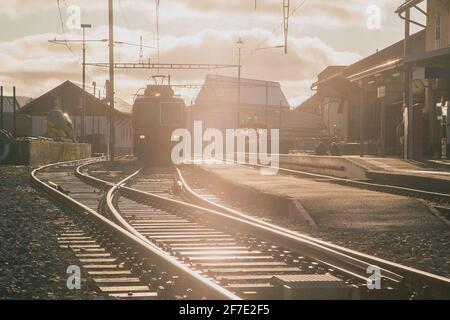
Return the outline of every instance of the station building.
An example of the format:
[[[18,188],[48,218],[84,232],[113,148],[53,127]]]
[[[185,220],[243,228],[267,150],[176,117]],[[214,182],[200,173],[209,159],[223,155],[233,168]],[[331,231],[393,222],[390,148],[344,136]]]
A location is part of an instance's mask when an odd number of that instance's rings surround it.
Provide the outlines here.
[[[326,118],[332,119],[331,124],[339,129],[339,137],[348,147],[349,153],[360,153],[384,156],[393,156],[400,155],[402,151],[401,141],[403,134],[403,103],[404,79],[402,73],[402,62],[404,54],[404,41],[400,41],[367,57],[347,67],[333,66],[327,68],[319,74],[318,81],[312,86],[317,90],[317,94],[320,99],[319,107],[324,113],[323,122],[327,123]],[[425,52],[425,32],[421,31],[410,38],[414,52],[419,53]],[[415,103],[423,103],[424,91],[419,85],[414,94]],[[423,81],[423,74],[417,73],[412,76],[419,81]]]
[[[343,145],[354,147],[346,149],[351,153],[371,154],[381,156],[398,156],[410,158],[438,158],[448,156],[449,151],[450,131],[448,122],[450,87],[450,1],[427,1],[426,11],[418,6],[423,0],[406,1],[396,12],[410,23],[421,25],[421,23],[404,17],[408,11],[417,10],[425,16],[426,23],[421,31],[411,35],[406,27],[405,39],[373,54],[349,66],[344,67],[336,66],[329,67],[322,72],[312,87],[316,90],[319,98],[318,106],[322,116],[322,128],[326,128],[328,122],[337,127]],[[333,112],[338,109],[338,118]],[[333,132],[327,131],[327,135],[332,136]]]
[[[401,17],[416,11],[422,12],[426,16],[426,23],[423,27],[425,32],[425,52],[419,53],[410,53],[409,37],[405,33],[405,38],[408,45],[407,49],[409,54],[405,57],[404,62],[406,68],[415,71],[420,70],[424,75],[424,79],[423,83],[412,83],[413,89],[418,85],[424,90],[424,98],[422,112],[424,130],[423,139],[423,148],[418,150],[414,148],[413,153],[420,156],[421,151],[425,157],[434,158],[450,156],[450,123],[449,119],[450,111],[449,105],[450,95],[450,0],[426,1],[426,12],[418,6],[425,2],[424,0],[408,0],[401,6],[396,11]],[[412,139],[416,140],[419,138],[413,135]]]
[[[71,81],[67,81],[38,97],[27,104],[19,110],[19,114],[26,115],[32,118],[31,132],[30,136],[43,136],[45,133],[45,119],[48,112],[53,109],[57,109],[61,110],[69,115],[73,123],[75,133],[78,141],[81,141],[81,133],[82,97],[83,89]],[[90,93],[86,92],[86,107],[85,130],[85,136],[88,143],[92,144],[92,151],[95,153],[106,153],[109,145],[110,130],[109,111],[109,107],[105,100],[96,97]],[[118,100],[115,104],[115,153],[118,155],[132,154],[133,137],[132,126],[132,107],[125,102]]]
[[[275,129],[280,129],[281,149],[285,152],[294,149],[304,148],[307,144],[311,149],[314,144],[312,140],[320,134],[320,117],[316,114],[292,110],[278,82],[242,78],[240,82],[240,96],[238,90],[238,79],[233,77],[214,75],[207,75],[203,86],[196,98],[194,105],[187,108],[187,127],[191,127],[194,121],[203,121],[203,129],[212,128],[220,129],[224,134],[226,129],[235,129],[239,127],[256,126],[260,128]],[[238,109],[240,116],[240,123],[238,126]]]

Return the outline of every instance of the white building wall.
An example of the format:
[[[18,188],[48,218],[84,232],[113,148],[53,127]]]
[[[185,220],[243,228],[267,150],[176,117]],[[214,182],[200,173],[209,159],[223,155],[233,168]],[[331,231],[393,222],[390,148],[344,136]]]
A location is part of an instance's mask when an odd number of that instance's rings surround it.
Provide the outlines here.
[[[45,133],[45,117],[43,116],[32,116],[32,136],[36,136],[35,137],[39,136],[43,136]]]

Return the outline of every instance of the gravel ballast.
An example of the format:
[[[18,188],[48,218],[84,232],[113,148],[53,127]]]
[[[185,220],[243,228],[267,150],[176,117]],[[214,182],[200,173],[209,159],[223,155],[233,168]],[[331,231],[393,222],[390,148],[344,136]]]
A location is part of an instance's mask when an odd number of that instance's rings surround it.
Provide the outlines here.
[[[55,222],[59,220],[70,218],[70,214],[64,212],[32,187],[30,177],[31,168],[27,167],[0,167],[0,261],[0,299],[100,299],[104,298],[98,291],[92,280],[82,270],[81,289],[69,290],[66,283],[70,275],[65,272],[69,266],[80,264],[70,249],[59,248],[57,240],[62,228]]]

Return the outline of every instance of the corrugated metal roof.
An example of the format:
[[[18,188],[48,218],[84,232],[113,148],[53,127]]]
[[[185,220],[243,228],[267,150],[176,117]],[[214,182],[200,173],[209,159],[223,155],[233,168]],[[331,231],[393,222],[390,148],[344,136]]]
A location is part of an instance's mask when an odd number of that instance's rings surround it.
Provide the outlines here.
[[[132,105],[121,99],[115,99],[115,104],[114,108],[118,111],[124,114],[131,114],[132,112]]]
[[[266,90],[268,93],[268,106],[279,106],[280,102],[283,107],[289,108],[289,104],[278,82],[241,78],[241,104],[266,106]],[[231,104],[237,104],[238,96],[238,79],[235,77],[222,76],[216,75],[207,75],[204,85],[196,99],[196,104],[218,104],[222,103]]]
[[[115,97],[114,109],[122,113],[127,114],[131,114],[132,112],[132,105],[121,99],[116,96]],[[71,81],[70,82],[82,90],[82,83]],[[99,99],[97,97],[92,95],[92,97]],[[89,93],[86,88],[87,93],[90,95],[90,93]],[[100,100],[99,98],[100,101],[104,101],[104,99]]]

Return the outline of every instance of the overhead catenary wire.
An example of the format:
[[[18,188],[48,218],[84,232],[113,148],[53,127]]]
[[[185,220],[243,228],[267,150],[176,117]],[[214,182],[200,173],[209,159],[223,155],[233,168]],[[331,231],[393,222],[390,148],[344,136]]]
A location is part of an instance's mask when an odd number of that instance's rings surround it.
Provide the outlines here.
[[[62,43],[69,51],[77,61],[78,64],[81,65],[83,64],[81,60],[81,57],[76,54],[73,50],[69,43],[69,39],[68,41],[67,36],[66,30],[64,26],[63,13],[62,15],[61,4],[61,0],[56,0],[58,11],[59,20],[61,27],[63,35],[63,39]],[[93,76],[91,72],[86,67],[86,72],[89,76],[89,77],[93,78]],[[66,0],[63,0],[65,8],[66,7],[68,7]]]
[[[248,62],[249,59],[257,52],[261,50],[268,49],[277,48],[281,48],[285,46],[280,45],[271,47],[269,46],[265,47],[261,47],[286,24],[285,23],[284,21],[281,23],[273,29],[272,33],[271,33],[265,38],[257,44],[256,48],[251,51],[248,57],[244,58],[242,64],[242,65]],[[289,13],[288,18],[290,18],[297,13],[299,9],[305,5],[308,0],[303,0],[296,6],[295,6],[293,10]]]
[[[67,41],[66,31],[65,30],[64,23],[62,15],[60,0],[57,0],[57,4],[59,17],[60,22],[64,39],[65,45],[70,52],[78,59],[78,58],[71,48]],[[68,5],[65,2],[66,6]]]

